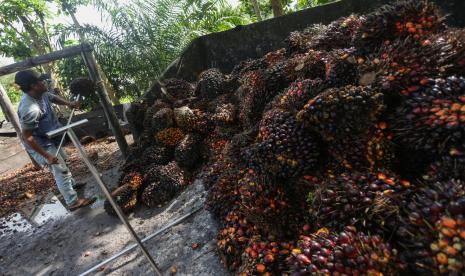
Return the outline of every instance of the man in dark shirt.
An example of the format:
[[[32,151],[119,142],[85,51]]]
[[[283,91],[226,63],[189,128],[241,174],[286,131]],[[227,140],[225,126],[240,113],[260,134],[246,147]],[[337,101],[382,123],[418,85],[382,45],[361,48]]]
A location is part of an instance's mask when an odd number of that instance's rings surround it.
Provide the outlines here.
[[[44,82],[46,75],[40,75],[36,72],[32,70],[25,70],[17,73],[15,77],[15,81],[24,93],[21,99],[18,109],[18,114],[26,149],[41,167],[49,166],[59,190],[63,196],[70,210],[74,210],[91,204],[95,199],[78,198],[76,191],[74,190],[75,182],[65,162],[66,157],[61,148],[57,155],[57,144],[60,142],[47,138],[46,133],[60,127],[58,120],[51,107],[51,103],[75,108],[79,107],[79,103],[68,101],[47,91],[47,87]]]

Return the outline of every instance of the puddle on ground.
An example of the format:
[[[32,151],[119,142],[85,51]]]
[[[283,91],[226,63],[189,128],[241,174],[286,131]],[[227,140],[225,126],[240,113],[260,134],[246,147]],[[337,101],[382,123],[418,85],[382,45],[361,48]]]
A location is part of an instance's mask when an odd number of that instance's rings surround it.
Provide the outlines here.
[[[27,215],[23,213],[18,212],[4,218],[0,218],[0,237],[7,236],[17,232],[28,232],[51,221],[64,217],[70,214],[70,213],[64,206],[56,196],[53,196],[43,204],[38,206]]]

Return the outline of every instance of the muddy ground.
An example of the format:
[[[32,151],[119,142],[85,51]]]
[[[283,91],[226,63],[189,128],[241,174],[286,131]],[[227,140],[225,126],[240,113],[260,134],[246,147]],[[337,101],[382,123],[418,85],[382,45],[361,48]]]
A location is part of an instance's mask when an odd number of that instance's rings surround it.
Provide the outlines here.
[[[99,200],[92,206],[72,213],[67,213],[40,226],[33,225],[24,231],[4,233],[0,238],[0,275],[78,275],[94,265],[118,252],[133,242],[123,225],[118,219],[108,216],[103,209],[103,196],[94,180],[88,174],[84,173],[76,179],[88,183],[81,194],[98,196]],[[215,238],[218,229],[207,210],[202,209],[186,220],[148,241],[146,245],[164,275],[169,275],[176,271],[176,275],[227,275],[215,251]],[[141,207],[129,216],[129,220],[141,238],[154,232],[165,224],[203,205],[205,194],[201,181],[195,181],[176,198],[163,207],[152,209]],[[140,250],[136,249],[103,267],[97,274],[102,275],[154,275]],[[103,180],[110,186],[114,186],[119,178],[118,166],[122,163],[115,152],[114,167],[103,170]]]

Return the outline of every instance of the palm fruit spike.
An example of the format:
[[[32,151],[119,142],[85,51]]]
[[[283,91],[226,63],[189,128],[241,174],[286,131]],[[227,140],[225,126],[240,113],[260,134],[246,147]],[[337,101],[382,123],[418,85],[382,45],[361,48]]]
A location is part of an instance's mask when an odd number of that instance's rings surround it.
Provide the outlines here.
[[[248,243],[250,238],[254,235],[254,228],[243,216],[238,213],[236,209],[234,209],[227,214],[224,225],[219,232],[217,239],[217,243],[218,251],[223,263],[229,270],[234,271],[238,269],[241,265],[241,256]]]
[[[297,120],[306,127],[314,130],[321,134],[326,141],[331,141],[337,139],[343,138],[348,135],[353,135],[365,130],[372,125],[384,108],[383,99],[383,95],[370,87],[360,87],[350,85],[339,89],[337,88],[330,88],[309,101],[297,115]]]
[[[279,275],[284,271],[288,271],[287,260],[295,246],[292,242],[279,242],[274,239],[268,240],[259,235],[255,235],[250,240],[242,256],[242,266],[239,268],[238,275]]]
[[[143,182],[147,186],[142,193],[141,199],[144,204],[152,208],[164,203],[172,199],[181,188],[184,184],[183,172],[178,166],[175,162],[171,162],[166,165],[159,166],[157,165],[152,167],[144,176]]]
[[[194,94],[194,89],[193,85],[183,80],[175,79],[168,79],[164,81],[164,85],[168,93],[176,100],[188,98],[193,96]]]
[[[451,148],[461,146],[463,138],[465,137],[465,98],[463,95],[465,92],[465,78],[461,78],[452,77],[445,79],[438,79],[430,82],[425,86],[420,87],[416,92],[411,94],[405,101],[403,105],[398,112],[401,116],[397,120],[393,128],[394,141],[401,145],[410,147],[417,150],[422,150],[432,154],[441,154],[448,153]]]
[[[382,47],[377,71],[380,72],[380,79],[383,89],[393,94],[398,93],[402,95],[407,95],[415,91],[420,86],[428,83],[428,78],[432,78],[442,76],[449,76],[455,73],[461,74],[465,68],[465,32],[460,32],[451,31],[432,36],[420,41],[410,38],[403,40],[396,40],[391,43],[387,43]]]
[[[390,245],[384,242],[380,236],[370,236],[362,232],[357,232],[354,226],[347,226],[344,231],[337,234],[330,234],[327,229],[322,229],[315,234],[307,236],[302,236],[288,261],[292,275],[387,275],[394,273],[394,269],[398,267],[396,250],[392,249]]]
[[[256,143],[248,148],[244,153],[250,161],[250,165],[280,178],[296,177],[301,176],[314,168],[318,165],[318,157],[320,156],[321,146],[318,136],[304,128],[296,122],[295,118],[285,111],[275,110],[270,110],[264,116],[264,121],[260,128],[261,131]],[[268,123],[268,113],[272,114]],[[274,115],[282,113],[279,116]]]
[[[266,176],[260,175],[250,168],[245,172],[243,176],[239,181],[240,207],[239,212],[241,212],[247,220],[255,225],[257,229],[267,236],[272,236],[280,238],[288,237],[292,237],[297,233],[302,218],[296,215],[286,194],[283,187],[278,183],[274,183]]]
[[[213,178],[214,183],[211,187],[206,201],[206,205],[209,211],[219,220],[223,220],[226,216],[240,201],[239,188],[238,180],[239,180],[241,175],[239,170],[232,166],[220,166],[225,170],[218,173],[218,177],[216,177],[216,182]]]
[[[171,127],[172,128],[167,128],[159,131],[155,134],[155,138],[157,142],[164,146],[171,147],[175,147],[184,137],[184,132],[181,128],[177,128]]]
[[[220,95],[224,93],[225,77],[218,69],[214,68],[202,72],[199,76],[199,81],[195,93],[198,96],[202,98],[213,99]]]
[[[308,101],[318,95],[322,91],[324,87],[321,79],[307,79],[303,80],[297,80],[290,85],[285,91],[276,97],[272,104],[273,107],[277,107],[292,113],[293,114],[297,113]]]
[[[441,240],[443,236],[437,236],[441,233],[449,235],[450,231],[442,232],[442,229],[434,226],[444,217],[451,217],[455,219],[462,215],[465,211],[465,186],[462,181],[454,180],[439,182],[433,181],[425,183],[425,186],[415,191],[410,200],[401,211],[401,223],[396,232],[396,242],[405,249],[401,252],[401,256],[409,265],[412,270],[421,273],[433,273],[437,271],[436,254],[432,251],[436,248],[432,244]]]
[[[375,232],[387,228],[387,230],[396,226],[396,220],[399,210],[399,204],[403,204],[405,199],[405,192],[410,186],[410,182],[404,180],[400,180],[396,177],[382,172],[374,173],[364,173],[352,172],[334,176],[320,182],[315,183],[319,188],[309,194],[310,214],[317,224],[322,227],[331,227],[331,229],[339,229],[348,224],[355,225]]]
[[[425,1],[407,0],[384,6],[369,14],[364,18],[362,18],[362,23],[354,37],[354,45],[362,55],[374,51],[386,41],[409,36],[419,39],[430,34],[442,31],[445,27],[443,19],[439,14],[435,5],[430,2]]]
[[[451,216],[444,216],[436,223],[435,227],[437,230],[437,240],[429,246],[434,256],[433,257],[435,266],[440,273],[445,275],[446,274],[450,275],[462,273],[465,266],[465,218],[463,215]]]
[[[121,182],[119,187],[112,192],[112,196],[123,212],[123,213],[127,213],[134,209],[137,206],[138,200],[137,201],[138,190],[142,188],[142,176],[138,173],[130,173],[125,176]],[[108,200],[105,200],[104,204],[104,208],[107,213],[112,216],[116,216],[116,213]]]
[[[180,167],[188,169],[192,169],[198,165],[199,165],[199,161],[201,157],[201,138],[199,135],[190,133],[186,135],[179,143],[176,147],[174,154],[175,161],[177,162]]]

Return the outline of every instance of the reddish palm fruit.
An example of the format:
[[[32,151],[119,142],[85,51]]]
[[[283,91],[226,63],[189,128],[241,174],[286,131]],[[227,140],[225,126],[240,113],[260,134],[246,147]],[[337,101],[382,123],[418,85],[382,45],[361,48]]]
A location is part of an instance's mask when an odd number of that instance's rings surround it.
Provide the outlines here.
[[[435,5],[426,1],[407,0],[386,5],[367,15],[361,19],[361,24],[356,33],[353,42],[358,51],[362,54],[366,54],[374,51],[381,46],[387,41],[393,40],[397,38],[412,37],[418,40],[433,33],[437,33],[445,29],[443,18],[439,13]]]
[[[450,77],[446,79],[439,79],[432,81],[430,85],[423,87],[407,98],[397,113],[402,115],[394,119],[393,133],[394,141],[403,146],[407,146],[416,150],[421,150],[435,155],[449,153],[450,149],[460,147],[465,136],[465,122],[460,121],[460,115],[462,114],[461,107],[465,106],[465,102],[461,100],[461,96],[465,91],[465,78]]]
[[[321,134],[326,141],[332,141],[338,139],[342,139],[348,135],[351,136],[359,133],[366,129],[372,125],[384,108],[383,95],[370,87],[347,86],[342,88],[330,88],[309,101],[297,115],[297,120],[306,127],[314,130]]]
[[[378,275],[389,274],[399,270],[399,266],[397,258],[397,251],[393,249],[378,236],[370,236],[356,230],[355,227],[347,227],[344,231],[338,234],[331,234],[322,232],[308,236],[301,236],[301,238],[297,243],[297,250],[292,251],[292,256],[288,258],[288,264],[292,273],[300,273],[304,275],[308,275],[312,274],[319,275],[339,275],[339,273],[345,273],[351,275]]]
[[[414,271],[425,273],[437,273],[439,270],[444,271],[451,269],[449,273],[453,271],[456,264],[463,262],[463,260],[455,262],[449,268],[442,263],[444,257],[456,260],[453,255],[455,250],[446,247],[454,242],[454,238],[459,236],[461,231],[456,228],[464,222],[462,216],[465,211],[465,186],[462,181],[452,180],[439,182],[433,181],[427,181],[423,187],[414,191],[406,206],[401,209],[401,223],[396,233],[397,237],[396,241],[407,250],[401,252],[401,257],[409,264],[410,268]],[[442,255],[437,256],[440,251],[446,255]]]
[[[313,184],[318,188],[309,194],[309,210],[313,220],[321,227],[330,227],[333,229],[341,229],[348,224],[352,224],[357,226],[362,229],[366,229],[375,232],[386,230],[391,231],[397,224],[397,218],[400,206],[405,200],[405,191],[410,189],[410,185],[406,180],[402,181],[398,177],[380,171],[376,173],[364,173],[352,172],[334,176],[322,181],[319,181]]]
[[[293,114],[297,113],[308,101],[318,95],[322,91],[324,87],[321,79],[306,79],[302,80],[298,80],[294,82],[282,93],[276,97],[272,104],[273,108],[278,108],[284,110]]]
[[[171,147],[173,147],[177,145],[184,137],[184,132],[182,129],[178,128],[167,128],[157,132],[155,135],[155,138],[157,142],[164,146]]]

